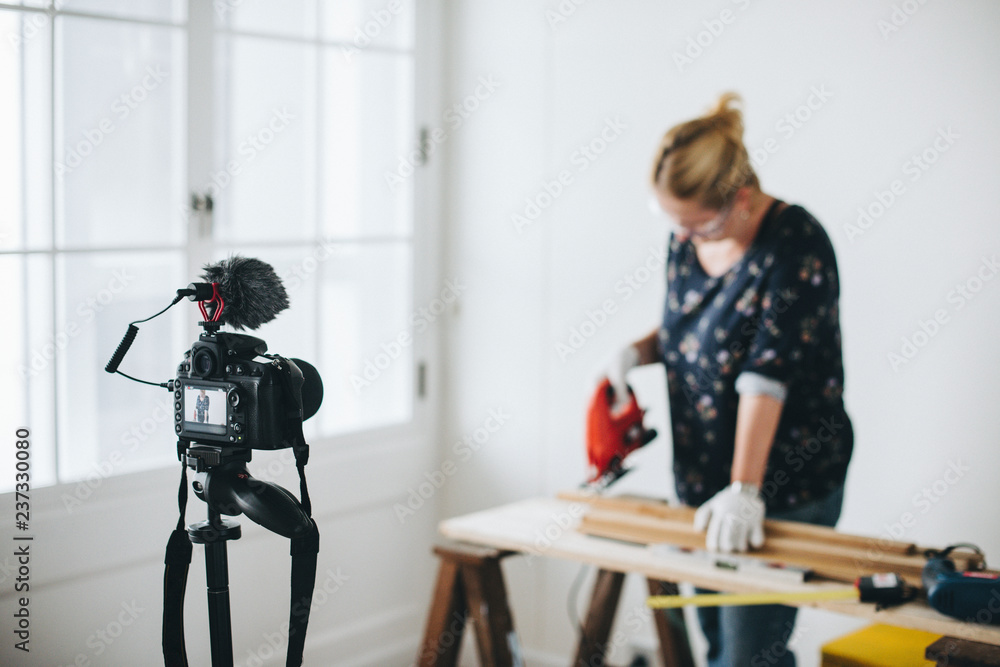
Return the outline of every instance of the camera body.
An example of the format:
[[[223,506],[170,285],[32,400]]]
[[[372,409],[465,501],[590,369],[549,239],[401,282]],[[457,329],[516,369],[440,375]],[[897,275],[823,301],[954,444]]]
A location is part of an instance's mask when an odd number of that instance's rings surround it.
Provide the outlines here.
[[[302,374],[292,361],[277,357],[255,360],[266,352],[266,342],[253,336],[224,332],[208,332],[200,335],[177,368],[177,377],[173,384],[175,432],[181,440],[226,447],[272,450],[290,447],[301,437],[301,422],[303,418],[301,391]]]

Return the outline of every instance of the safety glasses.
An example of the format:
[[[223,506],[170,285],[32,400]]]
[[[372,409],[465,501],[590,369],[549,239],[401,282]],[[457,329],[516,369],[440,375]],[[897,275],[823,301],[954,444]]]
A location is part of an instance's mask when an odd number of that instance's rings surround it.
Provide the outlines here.
[[[720,210],[716,216],[708,220],[696,222],[679,221],[665,212],[654,195],[650,197],[649,204],[650,209],[656,216],[666,220],[670,225],[673,232],[684,238],[691,236],[710,238],[717,236],[723,229],[734,205],[732,202]]]

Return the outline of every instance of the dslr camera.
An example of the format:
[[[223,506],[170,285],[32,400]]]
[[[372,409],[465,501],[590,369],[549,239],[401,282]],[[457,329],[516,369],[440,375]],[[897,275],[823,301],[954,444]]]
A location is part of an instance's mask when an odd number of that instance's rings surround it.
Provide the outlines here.
[[[254,336],[210,330],[201,334],[177,367],[177,376],[173,383],[175,431],[180,439],[221,447],[272,450],[291,447],[302,438],[301,424],[319,409],[323,390],[319,374],[313,366],[299,359],[288,359],[275,355],[266,355],[266,342]]]

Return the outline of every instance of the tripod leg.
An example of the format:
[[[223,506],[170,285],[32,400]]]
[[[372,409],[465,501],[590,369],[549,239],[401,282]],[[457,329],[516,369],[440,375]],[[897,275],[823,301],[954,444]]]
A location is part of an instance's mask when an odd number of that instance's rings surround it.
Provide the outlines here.
[[[233,663],[232,637],[228,580],[227,546],[225,541],[206,543],[205,547],[209,619],[211,641],[212,667],[232,667]]]
[[[192,542],[204,544],[205,551],[208,598],[209,625],[211,641],[212,667],[233,667],[233,656],[228,573],[228,558],[226,541],[240,538],[241,531],[238,523],[224,519],[210,507],[208,520],[189,526],[189,535]]]

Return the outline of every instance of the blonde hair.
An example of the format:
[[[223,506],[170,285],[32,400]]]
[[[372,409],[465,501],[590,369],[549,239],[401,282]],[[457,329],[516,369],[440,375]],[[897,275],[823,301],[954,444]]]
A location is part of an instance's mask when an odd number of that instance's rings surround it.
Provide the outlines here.
[[[759,190],[759,180],[754,172],[742,140],[744,128],[742,114],[737,106],[742,99],[736,93],[728,92],[721,95],[713,110],[705,115],[675,126],[666,133],[657,152],[651,175],[652,187],[665,189],[679,199],[693,199],[706,208],[718,210],[730,203],[740,187],[749,186]]]

